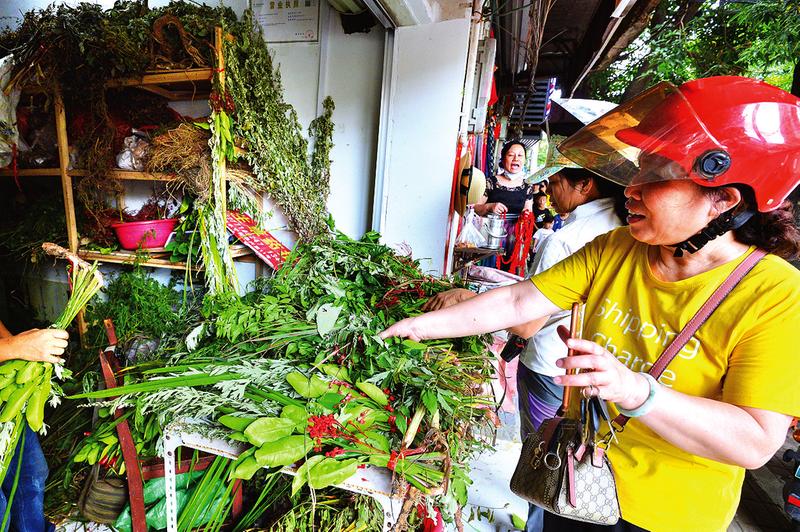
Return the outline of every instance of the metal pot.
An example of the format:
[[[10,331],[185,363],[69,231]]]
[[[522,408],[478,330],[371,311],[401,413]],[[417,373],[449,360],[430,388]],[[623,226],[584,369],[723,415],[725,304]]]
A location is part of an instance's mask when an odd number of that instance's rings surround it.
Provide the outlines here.
[[[502,247],[504,240],[507,235],[504,226],[504,218],[499,215],[490,212],[484,219],[484,227],[486,231],[487,242],[486,247],[490,249],[498,249]]]

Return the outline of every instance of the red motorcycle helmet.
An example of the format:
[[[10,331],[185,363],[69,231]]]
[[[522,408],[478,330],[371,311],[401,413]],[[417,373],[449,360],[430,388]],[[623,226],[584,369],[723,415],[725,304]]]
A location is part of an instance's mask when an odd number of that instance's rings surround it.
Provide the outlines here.
[[[677,87],[667,82],[662,82],[599,118],[560,144],[558,148],[561,153],[581,166],[623,186],[676,179],[690,179],[701,186],[716,187],[737,184],[747,185],[753,190],[759,212],[767,212],[777,208],[800,182],[800,99],[778,88],[757,80],[733,76],[721,76],[690,81]]]

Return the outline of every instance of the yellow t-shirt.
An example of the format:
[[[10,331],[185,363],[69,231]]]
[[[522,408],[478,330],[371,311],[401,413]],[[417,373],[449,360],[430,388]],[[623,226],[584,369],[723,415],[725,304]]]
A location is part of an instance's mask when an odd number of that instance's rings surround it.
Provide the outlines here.
[[[800,391],[793,371],[800,320],[800,272],[780,258],[768,255],[746,276],[669,365],[659,380],[662,384],[684,393],[800,417]],[[557,306],[566,309],[575,301],[585,301],[583,337],[598,342],[634,371],[648,371],[661,352],[744,257],[678,282],[662,282],[652,274],[647,257],[648,246],[633,239],[625,226],[601,236],[570,257],[531,279],[537,288]],[[633,418],[608,453],[617,479],[617,484],[623,519],[649,530],[725,530],[736,512],[745,470],[686,453],[667,442]]]

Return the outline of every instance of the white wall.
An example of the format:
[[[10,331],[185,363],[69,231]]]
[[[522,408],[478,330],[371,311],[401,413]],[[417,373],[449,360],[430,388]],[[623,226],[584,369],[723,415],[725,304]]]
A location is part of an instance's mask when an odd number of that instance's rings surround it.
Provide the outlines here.
[[[381,134],[385,141],[385,156],[379,164],[376,203],[380,211],[375,213],[373,226],[382,232],[384,242],[391,244],[405,242],[411,246],[414,258],[422,259],[423,270],[443,273],[446,238],[449,232],[448,217],[464,81],[469,32],[469,19],[460,19],[420,26],[399,28],[395,32],[392,55],[392,66],[387,78],[390,86],[387,92]]]
[[[331,95],[336,106],[333,118],[335,125],[333,138],[334,146],[331,153],[331,190],[328,205],[339,229],[351,236],[359,237],[370,227],[377,145],[385,32],[380,26],[373,27],[369,33],[344,34],[338,14],[332,12],[323,35],[327,37],[327,43],[323,43],[324,59],[323,78],[320,86],[321,96]]]

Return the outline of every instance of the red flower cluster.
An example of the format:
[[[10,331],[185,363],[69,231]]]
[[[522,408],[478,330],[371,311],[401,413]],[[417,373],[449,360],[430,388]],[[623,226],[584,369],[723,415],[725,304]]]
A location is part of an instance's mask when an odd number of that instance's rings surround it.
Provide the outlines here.
[[[335,447],[335,448],[325,453],[325,456],[328,457],[333,458],[346,452],[345,450],[339,447]]]
[[[308,420],[308,432],[310,437],[316,439],[327,437],[334,438],[339,436],[338,423],[333,414],[327,414],[329,415],[310,416]]]

